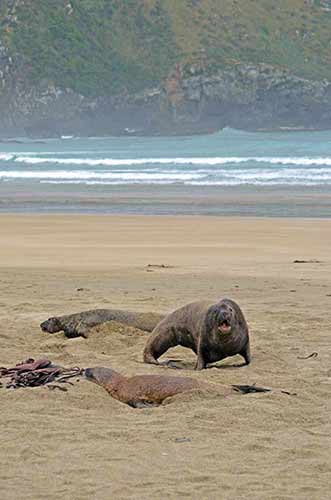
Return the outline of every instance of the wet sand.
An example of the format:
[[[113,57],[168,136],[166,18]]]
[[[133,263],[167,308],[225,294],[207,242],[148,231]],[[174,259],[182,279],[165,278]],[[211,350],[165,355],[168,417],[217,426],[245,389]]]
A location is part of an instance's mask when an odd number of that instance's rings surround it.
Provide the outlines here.
[[[0,185],[0,214],[9,213],[29,213],[44,214],[61,213],[65,214],[152,215],[193,215],[249,217],[288,217],[331,218],[331,185],[307,186],[267,186],[241,185],[237,186],[207,185],[198,186],[190,185],[150,185],[146,184],[120,185],[47,184],[16,182],[5,182]]]
[[[184,396],[155,409],[135,410],[111,398],[102,388],[82,380],[62,392],[40,388],[11,391],[0,388],[1,419],[0,488],[2,500],[70,498],[80,500],[184,498],[201,499],[329,499],[330,459],[330,399],[331,221],[327,219],[262,219],[205,217],[19,216],[0,216],[0,365],[9,366],[29,357],[46,357],[65,366],[110,366],[127,375],[148,373],[189,376],[215,383],[255,384],[273,388],[273,393],[224,398],[201,394]],[[142,364],[142,350],[148,334],[115,324],[95,330],[89,339],[66,339],[61,333],[48,335],[40,331],[38,324],[48,317],[96,307],[118,307],[136,310],[166,312],[190,301],[202,298],[216,299],[223,296],[231,297],[241,305],[250,326],[253,360],[248,367],[236,367],[241,357],[225,360],[202,372],[193,372],[195,357],[188,349],[176,348],[163,356],[178,360],[181,371]],[[300,359],[316,351],[317,357]]]

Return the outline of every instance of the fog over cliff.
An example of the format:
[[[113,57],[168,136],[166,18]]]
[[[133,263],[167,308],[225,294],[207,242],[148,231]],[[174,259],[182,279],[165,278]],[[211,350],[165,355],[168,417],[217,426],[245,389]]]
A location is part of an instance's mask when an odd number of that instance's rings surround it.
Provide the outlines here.
[[[6,0],[0,3],[0,137],[22,136],[43,137],[67,135],[160,134],[207,133],[228,126],[247,130],[320,129],[331,128],[331,0],[319,0],[252,0],[241,2],[234,0],[162,0],[57,0]]]

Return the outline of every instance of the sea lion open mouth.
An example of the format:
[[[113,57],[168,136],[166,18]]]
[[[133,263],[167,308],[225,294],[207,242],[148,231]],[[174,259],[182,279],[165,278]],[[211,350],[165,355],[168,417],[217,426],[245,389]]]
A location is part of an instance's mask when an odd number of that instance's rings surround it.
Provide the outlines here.
[[[221,333],[226,334],[230,333],[231,331],[231,326],[227,320],[224,320],[219,326],[218,328]]]

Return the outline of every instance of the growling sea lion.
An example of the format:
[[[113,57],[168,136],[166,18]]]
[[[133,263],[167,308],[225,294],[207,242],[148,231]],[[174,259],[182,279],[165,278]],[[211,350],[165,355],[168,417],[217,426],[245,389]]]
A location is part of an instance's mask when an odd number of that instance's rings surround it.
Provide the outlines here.
[[[86,368],[83,372],[83,376],[87,379],[103,387],[114,398],[135,408],[140,408],[148,406],[156,406],[162,403],[166,398],[174,396],[177,394],[194,390],[201,390],[215,391],[215,394],[226,396],[235,393],[267,392],[271,389],[247,385],[234,385],[230,386],[211,384],[186,377],[180,377],[149,375],[143,375],[130,377],[126,377],[109,368],[98,367]]]
[[[179,345],[192,349],[198,355],[195,369],[200,370],[206,368],[207,364],[238,354],[244,357],[246,365],[251,362],[248,326],[240,308],[233,300],[223,299],[216,303],[204,301],[193,302],[178,309],[168,315],[156,326],[146,344],[143,355],[144,362],[158,364],[158,358],[170,348]]]

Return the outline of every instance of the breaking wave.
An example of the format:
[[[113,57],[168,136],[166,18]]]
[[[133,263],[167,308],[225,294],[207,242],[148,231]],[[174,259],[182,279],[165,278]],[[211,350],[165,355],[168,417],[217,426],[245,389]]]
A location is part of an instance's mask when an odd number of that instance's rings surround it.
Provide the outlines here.
[[[155,158],[130,158],[126,159],[114,158],[75,158],[42,157],[31,154],[24,155],[6,154],[0,154],[0,161],[11,161],[17,163],[32,164],[42,164],[51,163],[55,165],[60,165],[117,166],[158,165],[222,165],[257,162],[258,163],[286,165],[310,166],[318,165],[331,166],[331,157],[253,157],[255,156],[247,157],[191,157],[185,158],[181,157]]]
[[[79,152],[67,153],[62,152],[63,157],[42,153],[0,153],[0,181],[31,181],[55,184],[163,184],[174,184],[216,186],[255,185],[259,186],[286,185],[331,185],[331,157],[265,156],[245,156],[183,157],[117,158],[79,157]]]

